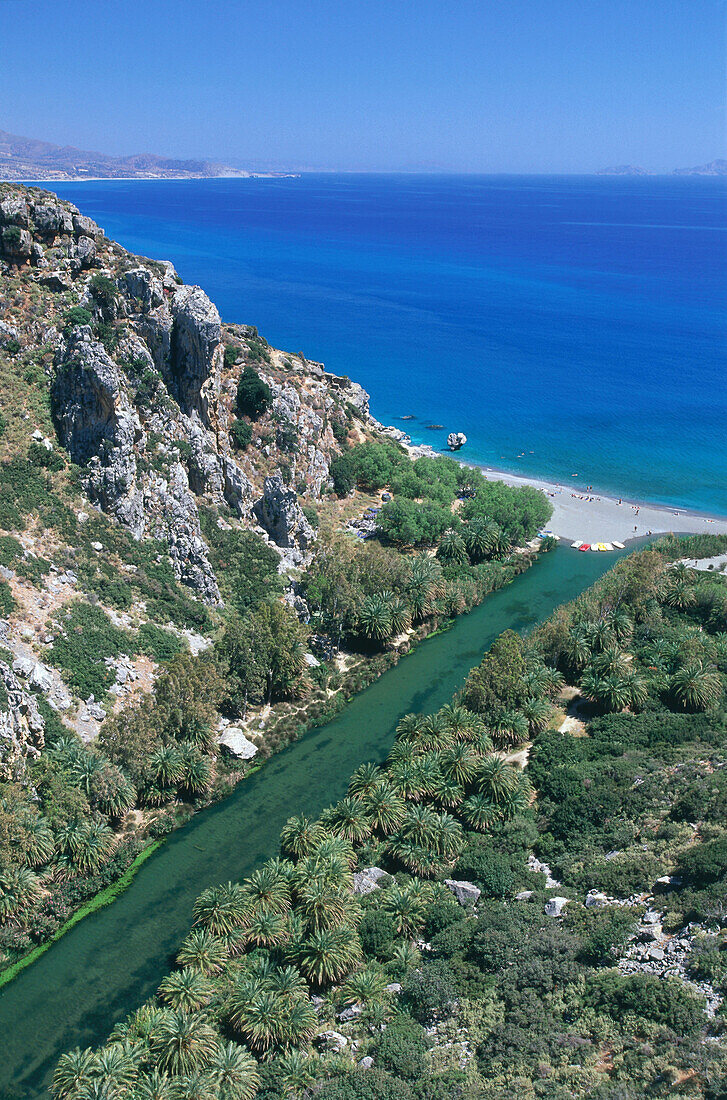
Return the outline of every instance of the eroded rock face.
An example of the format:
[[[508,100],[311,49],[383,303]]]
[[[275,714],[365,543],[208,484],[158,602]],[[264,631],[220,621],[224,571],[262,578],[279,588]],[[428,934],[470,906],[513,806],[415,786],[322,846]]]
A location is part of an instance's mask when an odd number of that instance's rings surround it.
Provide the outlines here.
[[[222,358],[220,317],[216,308],[201,288],[196,286],[181,286],[174,293],[171,306],[172,318],[170,376],[170,388],[185,414],[196,410],[205,425],[210,426],[212,409],[219,391],[219,370]]]
[[[44,721],[32,696],[24,691],[18,678],[6,662],[0,661],[0,781],[23,781],[26,761],[39,758],[44,745]]]
[[[141,436],[141,426],[122,383],[118,368],[100,343],[93,339],[90,326],[78,326],[64,341],[56,357],[56,372],[52,387],[52,399],[59,435],[74,462],[84,469],[84,484],[90,499],[104,510],[111,512],[139,538],[144,534],[143,493],[136,487],[136,466],[135,443]]]
[[[279,473],[265,479],[263,496],[254,504],[254,512],[262,526],[279,548],[290,551],[289,557],[294,564],[301,564],[305,559],[306,553],[317,536],[298,503],[297,496],[293,489],[286,487]]]

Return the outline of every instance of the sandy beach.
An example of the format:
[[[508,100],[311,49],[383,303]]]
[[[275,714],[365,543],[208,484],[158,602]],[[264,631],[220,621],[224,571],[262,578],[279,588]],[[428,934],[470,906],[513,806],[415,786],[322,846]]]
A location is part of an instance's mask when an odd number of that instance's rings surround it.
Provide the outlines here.
[[[542,490],[548,497],[553,507],[553,515],[547,529],[565,540],[587,543],[619,541],[625,543],[629,540],[653,534],[674,533],[692,534],[699,533],[727,534],[727,518],[605,495],[596,491],[581,490],[570,485],[534,478],[530,478],[458,459],[462,464],[479,468],[488,480],[501,481],[514,486],[529,486]],[[413,457],[441,454],[428,445],[409,445],[403,444]],[[397,428],[388,431],[398,433]]]
[[[529,485],[545,491],[553,507],[553,514],[548,529],[563,538],[572,541],[579,539],[586,543],[624,541],[650,534],[667,533],[702,533],[727,534],[727,518],[714,517],[686,510],[615,498],[593,491],[587,492],[576,489],[572,486],[523,477],[486,467],[480,467],[488,480],[500,480],[515,486]]]

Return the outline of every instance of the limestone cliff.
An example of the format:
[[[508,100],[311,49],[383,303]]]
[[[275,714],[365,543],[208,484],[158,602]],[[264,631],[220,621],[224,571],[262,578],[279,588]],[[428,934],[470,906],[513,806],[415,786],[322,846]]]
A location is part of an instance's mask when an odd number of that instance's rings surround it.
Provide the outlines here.
[[[251,327],[223,324],[216,308],[200,287],[184,285],[170,263],[136,257],[106,238],[101,228],[70,204],[36,188],[0,185],[0,278],[21,285],[37,304],[32,313],[11,306],[0,320],[0,339],[53,347],[50,389],[52,413],[59,441],[79,468],[81,484],[91,504],[111,515],[140,539],[150,536],[166,543],[177,576],[209,604],[219,602],[219,588],[200,527],[199,503],[230,507],[242,523],[257,528],[281,550],[281,568],[302,565],[316,534],[298,504],[299,493],[316,501],[329,485],[329,464],[347,433],[369,429],[368,397],[361,387],[300,358],[273,350]],[[266,409],[249,424],[250,443],[242,449],[235,443],[235,396],[242,371],[253,368],[272,395]]]

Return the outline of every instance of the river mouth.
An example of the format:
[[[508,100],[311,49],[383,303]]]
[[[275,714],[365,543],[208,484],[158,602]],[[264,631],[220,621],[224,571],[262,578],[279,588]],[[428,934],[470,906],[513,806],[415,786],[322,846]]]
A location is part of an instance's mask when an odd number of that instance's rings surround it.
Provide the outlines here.
[[[596,580],[622,554],[582,554],[561,545],[468,614],[457,619],[451,629],[428,639],[361,693],[332,722],[311,731],[272,758],[225,799],[195,816],[188,824],[170,835],[165,844],[142,866],[128,890],[113,903],[83,920],[0,992],[0,1029],[3,1056],[0,1065],[0,1096],[5,1100],[40,1100],[48,1095],[48,1086],[57,1058],[68,1048],[99,1044],[120,1020],[156,991],[190,925],[193,901],[207,885],[243,877],[277,851],[280,828],[293,813],[315,815],[344,794],[352,771],[365,760],[383,761],[390,747],[399,718],[410,711],[432,712],[448,701],[495,638],[506,628],[527,631]]]

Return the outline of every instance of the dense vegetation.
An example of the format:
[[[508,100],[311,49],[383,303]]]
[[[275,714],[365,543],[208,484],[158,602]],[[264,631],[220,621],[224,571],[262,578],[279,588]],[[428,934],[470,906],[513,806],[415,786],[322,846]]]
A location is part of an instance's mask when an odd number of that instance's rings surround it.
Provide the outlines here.
[[[506,632],[471,674],[460,697],[435,715],[403,718],[385,765],[365,764],[352,776],[347,795],[315,821],[293,816],[281,834],[281,852],[244,881],[207,889],[196,902],[193,927],[178,953],[178,967],[160,986],[158,998],[117,1026],[106,1048],[65,1054],[55,1071],[54,1095],[65,1100],[105,1095],[110,1083],[120,1097],[276,1098],[306,1094],[319,1100],[417,1100],[592,1096],[602,1100],[673,1094],[718,1099],[727,1086],[722,1018],[708,1019],[701,995],[681,979],[615,967],[662,875],[675,875],[664,890],[665,927],[691,931],[690,973],[724,987],[723,924],[727,916],[727,833],[724,828],[725,715],[724,578],[671,565],[675,558],[699,552],[699,543],[665,541],[620,563],[590,590],[527,639]],[[569,903],[557,918],[543,911],[553,891],[527,858],[533,853],[549,860]],[[352,894],[353,872],[376,864],[386,872],[369,894]],[[476,907],[458,904],[443,879],[467,879],[481,891]],[[575,693],[582,736],[555,731]],[[594,886],[622,900],[587,909],[582,898]],[[507,752],[531,743],[527,773],[506,759]],[[365,1054],[373,1068],[355,1065]]]
[[[368,676],[355,672],[344,681],[332,659],[311,671],[304,658],[312,631],[334,649],[343,644],[359,652],[372,667],[368,680],[385,666],[383,654],[404,631],[421,632],[469,608],[530,564],[530,556],[511,554],[512,538],[504,533],[529,525],[529,498],[508,490],[497,508],[502,524],[476,517],[464,524],[441,502],[452,523],[439,540],[436,555],[407,553],[393,543],[322,534],[300,587],[309,604],[312,622],[306,627],[281,599],[286,584],[278,572],[279,555],[255,533],[232,524],[219,508],[202,508],[200,519],[224,602],[223,612],[210,611],[179,585],[164,547],[151,538],[138,542],[99,513],[79,514],[77,473],[60,451],[32,443],[26,460],[12,458],[0,467],[2,523],[17,534],[0,536],[0,564],[42,591],[52,562],[27,551],[19,537],[36,515],[63,548],[53,548],[53,568],[77,578],[78,596],[51,613],[46,624],[54,643],[43,653],[77,698],[110,706],[118,658],[145,655],[164,668],[152,691],[106,719],[94,745],[84,745],[37,693],[47,727],[45,753],[0,789],[3,816],[0,839],[0,947],[8,964],[55,933],[82,902],[119,877],[145,845],[227,790],[247,769],[220,756],[215,732],[220,714],[243,721],[254,706],[311,698],[303,715],[283,720],[261,748],[262,756],[299,734],[308,722],[325,720]],[[411,463],[395,446],[368,444],[345,453],[395,456],[397,467],[417,469],[409,488],[450,503],[466,493],[468,508],[489,488],[475,472],[463,474],[451,459]],[[269,400],[270,390],[249,363],[241,376],[237,411],[258,416]],[[213,632],[215,642],[202,657],[191,657],[182,629]],[[140,600],[148,617],[135,625],[122,626],[115,612],[131,616]],[[5,582],[0,593],[3,614],[16,610],[9,585]],[[264,362],[265,344],[250,337]],[[407,484],[401,471],[396,486]]]

